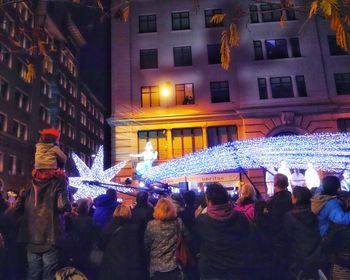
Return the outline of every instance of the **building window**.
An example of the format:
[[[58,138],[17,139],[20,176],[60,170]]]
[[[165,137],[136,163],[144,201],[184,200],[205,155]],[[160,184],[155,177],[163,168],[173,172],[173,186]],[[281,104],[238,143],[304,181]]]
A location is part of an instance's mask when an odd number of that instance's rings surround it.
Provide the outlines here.
[[[261,99],[268,99],[268,94],[267,89],[266,78],[258,78],[259,97]]]
[[[157,49],[142,49],[144,50],[140,50],[140,69],[145,69],[158,68],[158,58]]]
[[[17,73],[21,78],[25,80],[26,78],[26,74],[28,70],[27,65],[21,61],[18,61],[17,64],[17,69],[16,67]]]
[[[82,112],[81,111],[80,118],[80,123],[84,125],[85,126],[86,126],[86,122],[87,118],[86,119],[86,114],[85,114]]]
[[[87,104],[87,99],[85,94],[81,92],[81,103],[85,108]]]
[[[99,134],[100,140],[102,140],[103,142],[104,138],[104,133],[103,129],[100,128],[99,130]]]
[[[64,119],[58,118],[58,127],[60,131],[62,134],[66,134],[66,125],[64,121],[62,120]]]
[[[335,80],[336,90],[338,95],[349,95],[350,93],[350,73],[335,73],[334,76]]]
[[[27,112],[29,112],[29,97],[25,94],[17,90],[16,89],[15,96],[15,103],[17,107]]]
[[[5,114],[1,113],[0,114],[0,131],[5,132],[7,131],[7,116]]]
[[[219,23],[217,23],[211,22],[212,17],[215,15],[222,14],[222,9],[208,9],[204,11],[205,15],[205,27],[209,28],[214,27],[219,27],[223,26],[223,21]]]
[[[102,125],[104,122],[104,116],[100,111],[99,114],[99,120]]]
[[[336,40],[336,36],[334,35],[329,35],[328,38],[328,42],[330,54],[332,56],[344,55],[348,55],[350,53],[347,53],[344,49],[339,46],[338,45]]]
[[[59,74],[59,82],[62,87],[66,89],[67,87],[67,79],[65,75],[61,72]]]
[[[156,15],[146,15],[142,16],[139,16],[139,33],[146,33],[153,32],[157,32],[157,28]]]
[[[292,57],[301,57],[301,53],[300,49],[299,40],[298,38],[291,38],[290,41],[291,49],[292,53]]]
[[[287,20],[296,20],[295,9],[293,5],[291,5],[285,9],[286,16]]]
[[[338,119],[337,122],[338,131],[341,132],[350,132],[350,118],[344,118],[342,119]]]
[[[4,45],[0,44],[0,61],[5,65],[8,67],[11,67],[11,55],[10,50],[6,47]]]
[[[220,51],[221,49],[221,45],[219,44],[209,44],[208,46],[207,44],[208,58],[208,64],[220,64],[221,62],[221,55]]]
[[[80,142],[82,145],[86,145],[86,134],[82,132],[80,132]]]
[[[76,134],[75,130],[71,124],[68,124],[67,127],[68,132],[67,130],[67,136],[72,139],[75,140],[76,136]]]
[[[229,84],[228,81],[213,81],[215,82],[210,82],[211,100],[212,104],[213,103],[230,102],[229,88]]]
[[[175,85],[176,99],[176,105],[184,105],[195,104],[194,99],[193,84],[191,83],[187,83],[189,84],[177,84]]]
[[[298,75],[294,78],[296,79],[296,83],[298,92],[298,96],[301,97],[305,97],[307,96],[307,92],[306,87],[305,80],[303,75]]]
[[[9,19],[10,18],[6,15],[4,15],[3,18],[1,25],[1,28],[9,35],[13,37],[14,35],[15,29],[15,25],[13,21]]]
[[[173,153],[173,157],[175,158],[183,156],[203,149],[203,142],[202,129],[200,128],[187,128],[185,129],[173,129],[172,131]]]
[[[75,118],[75,107],[72,103],[68,102],[68,115],[72,117],[73,118]]]
[[[74,62],[72,58],[69,58],[67,61],[67,67],[69,72],[75,77],[77,76],[77,70]]]
[[[60,109],[63,109],[61,110],[66,111],[66,104],[67,106],[66,98],[62,96],[60,96],[59,101],[59,105]]]
[[[183,47],[175,47],[173,48],[174,62],[174,66],[190,66],[192,65],[192,61],[191,46],[185,46]]]
[[[151,142],[154,150],[158,152],[158,159],[161,160],[166,160],[167,158],[167,137],[166,130],[154,130],[152,131],[139,131],[138,134],[138,149],[139,153],[143,152],[145,148],[147,142]]]
[[[54,73],[53,72],[53,63],[52,59],[48,56],[45,56],[43,60],[43,68],[44,72],[46,72],[50,74]]]
[[[27,136],[28,132],[27,127],[26,125],[18,121],[14,120],[13,119],[12,133],[14,136],[18,138],[23,140],[27,140]]]
[[[208,143],[208,147],[212,147],[230,142],[234,141],[238,139],[237,128],[236,126],[219,126],[217,127],[208,127],[207,130]]]
[[[258,7],[255,5],[250,5],[250,9],[249,7],[250,13],[250,22],[253,23],[257,23],[259,22],[258,11]]]
[[[50,124],[51,122],[51,118],[50,113],[48,109],[42,105],[40,105],[39,113],[41,121],[47,124]]]
[[[9,156],[8,169],[8,174],[11,175],[15,175],[16,173],[16,157],[15,155],[11,155]]]
[[[275,59],[284,58],[288,58],[288,56],[287,43],[285,39],[278,39],[276,40],[266,40],[265,43],[267,54],[268,59]]]
[[[8,82],[0,78],[0,99],[4,100],[8,100],[9,98],[9,87]]]
[[[21,159],[17,159],[16,164],[16,174],[19,175],[24,175],[23,165],[23,161]]]
[[[160,100],[159,91],[159,87],[157,86],[149,86],[145,87],[142,87],[141,90],[141,107],[147,108],[148,107],[155,107],[160,106]]]
[[[263,4],[260,6],[262,15],[262,21],[264,22],[268,22],[279,21],[282,15],[281,4],[271,4],[265,3],[267,4]]]
[[[254,50],[255,60],[260,60],[264,59],[263,53],[262,44],[260,40],[255,40],[253,41],[254,45]]]
[[[43,95],[49,97],[47,98],[51,98],[52,97],[51,90],[49,83],[42,79],[41,82],[41,91]]]
[[[4,169],[4,155],[1,151],[0,153],[0,173],[3,173]]]
[[[294,96],[293,91],[291,77],[273,77],[275,78],[270,78],[270,82],[272,95],[273,98],[285,98],[292,97]]]
[[[72,82],[69,82],[68,85],[68,91],[70,94],[71,95],[74,97],[77,97],[77,90],[75,86]]]
[[[175,12],[173,13],[172,14],[172,30],[181,30],[190,29],[190,23],[189,12]]]

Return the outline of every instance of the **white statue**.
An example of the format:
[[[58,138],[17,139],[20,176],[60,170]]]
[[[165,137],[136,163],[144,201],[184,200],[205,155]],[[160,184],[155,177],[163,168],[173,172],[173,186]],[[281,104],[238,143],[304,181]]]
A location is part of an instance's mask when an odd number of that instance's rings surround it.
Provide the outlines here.
[[[157,159],[158,154],[157,151],[154,151],[153,147],[151,143],[152,142],[147,142],[145,146],[145,151],[140,154],[130,154],[130,157],[143,157],[143,161],[139,162],[136,167],[136,174],[141,176],[142,175],[146,172],[148,171],[148,170],[152,165],[154,160]]]
[[[293,173],[292,174],[292,185],[293,187],[298,186],[305,186],[305,176],[301,173],[299,169],[295,169]]]
[[[308,163],[307,166],[307,168],[305,172],[305,179],[307,188],[311,189],[316,187],[317,189],[320,185],[320,178],[317,171],[314,168],[312,163]]]
[[[272,166],[267,168],[266,167],[265,179],[267,190],[267,194],[269,197],[273,196],[274,192],[274,176],[276,173],[276,171],[274,167]]]
[[[282,161],[281,164],[280,168],[278,169],[278,173],[283,174],[286,176],[287,176],[289,184],[288,185],[288,191],[292,192],[291,182],[292,178],[292,176],[290,170],[287,165],[286,161]]]

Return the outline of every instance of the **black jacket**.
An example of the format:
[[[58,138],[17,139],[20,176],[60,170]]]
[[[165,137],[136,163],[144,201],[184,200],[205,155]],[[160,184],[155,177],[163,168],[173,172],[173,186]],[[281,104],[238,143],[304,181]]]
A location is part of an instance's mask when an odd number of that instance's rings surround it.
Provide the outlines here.
[[[208,214],[198,215],[194,229],[195,234],[199,236],[200,248],[199,270],[201,275],[209,277],[214,277],[220,275],[235,275],[245,268],[248,248],[248,243],[250,231],[249,223],[242,213],[234,212],[232,217],[224,221],[217,220],[208,216]]]
[[[324,246],[328,254],[331,256],[332,262],[346,268],[350,269],[350,226],[343,225],[331,224],[329,229],[324,239]]]
[[[287,213],[284,218],[284,225],[286,236],[286,240],[288,241],[289,255],[289,263],[295,263],[299,264],[302,268],[307,267],[311,265],[317,265],[317,263],[313,263],[319,261],[321,256],[320,244],[321,240],[319,229],[317,216],[313,213],[309,207],[296,207]]]
[[[104,231],[102,237],[102,246],[104,249],[103,261],[100,270],[99,279],[104,280],[114,279],[133,280],[138,280],[147,279],[148,274],[146,271],[146,267],[143,256],[142,236],[139,225],[131,223],[130,221],[120,217],[114,219],[107,226]]]
[[[16,206],[16,210],[23,212],[23,215],[19,231],[18,241],[31,244],[52,246],[57,244],[63,230],[60,221],[60,215],[66,211],[70,211],[70,203],[67,194],[67,183],[65,179],[54,178],[49,180],[33,180],[28,191],[18,199]]]
[[[153,214],[154,210],[152,206],[147,204],[143,205],[141,205],[137,204],[132,210],[132,222],[140,225],[145,229],[148,222],[153,219]]]

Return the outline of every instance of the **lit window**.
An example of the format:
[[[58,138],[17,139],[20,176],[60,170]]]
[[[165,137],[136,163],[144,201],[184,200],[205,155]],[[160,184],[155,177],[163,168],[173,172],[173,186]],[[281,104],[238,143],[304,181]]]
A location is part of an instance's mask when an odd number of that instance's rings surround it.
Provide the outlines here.
[[[159,87],[157,86],[148,86],[146,87],[142,87],[141,90],[141,107],[145,107],[143,108],[150,107],[155,107],[160,106]]]
[[[176,105],[186,105],[193,104],[195,103],[194,99],[193,84],[191,83],[187,83],[189,84],[177,84],[175,85],[176,101]]]
[[[5,114],[1,113],[0,114],[0,131],[5,132],[7,131],[7,116]]]

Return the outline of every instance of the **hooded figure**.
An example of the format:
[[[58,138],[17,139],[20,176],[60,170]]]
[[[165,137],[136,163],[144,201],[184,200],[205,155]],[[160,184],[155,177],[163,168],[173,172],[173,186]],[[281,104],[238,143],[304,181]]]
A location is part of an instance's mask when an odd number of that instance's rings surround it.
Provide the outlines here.
[[[311,199],[311,208],[312,212],[318,216],[319,225],[320,233],[323,238],[327,232],[331,221],[336,224],[349,225],[350,223],[350,212],[345,212],[342,208],[341,204],[337,197],[337,195],[340,190],[340,182],[338,177],[334,176],[326,176],[322,181],[323,191]]]

